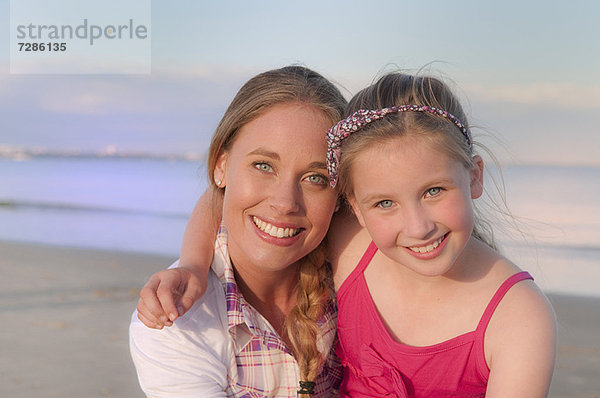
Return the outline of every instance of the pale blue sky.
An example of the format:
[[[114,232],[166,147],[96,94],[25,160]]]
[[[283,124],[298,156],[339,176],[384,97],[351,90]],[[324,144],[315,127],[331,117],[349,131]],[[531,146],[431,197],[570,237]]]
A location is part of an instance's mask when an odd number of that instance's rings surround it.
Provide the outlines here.
[[[485,126],[505,141],[514,161],[528,163],[600,164],[597,150],[600,146],[600,46],[597,41],[600,36],[600,4],[595,1],[518,1],[486,2],[470,0],[414,2],[394,1],[363,2],[353,1],[251,1],[205,2],[196,0],[152,1],[152,73],[148,75],[9,75],[9,0],[0,0],[0,24],[4,32],[0,37],[0,144],[97,150],[113,144],[120,148],[173,152],[202,151],[224,109],[241,83],[257,72],[291,63],[301,63],[317,70],[343,86],[348,97],[371,82],[382,71],[397,67],[415,69],[434,61],[433,69],[451,78],[464,98],[473,122]]]

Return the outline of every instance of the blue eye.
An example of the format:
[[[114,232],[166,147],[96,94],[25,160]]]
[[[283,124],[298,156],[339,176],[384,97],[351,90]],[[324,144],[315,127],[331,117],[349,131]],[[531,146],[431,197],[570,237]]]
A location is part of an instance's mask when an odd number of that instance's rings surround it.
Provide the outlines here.
[[[254,162],[254,167],[259,170],[265,172],[270,172],[273,170],[271,166],[267,163],[261,162],[256,162],[255,164]]]
[[[329,180],[324,176],[319,174],[313,174],[315,175],[310,175],[307,177],[305,179],[312,184],[323,185],[324,185],[328,184]]]
[[[434,187],[429,189],[428,189],[426,193],[427,196],[436,196],[440,194],[442,192],[442,188],[438,187]]]
[[[384,208],[390,208],[393,204],[394,203],[390,200],[382,200],[376,204],[377,207]]]

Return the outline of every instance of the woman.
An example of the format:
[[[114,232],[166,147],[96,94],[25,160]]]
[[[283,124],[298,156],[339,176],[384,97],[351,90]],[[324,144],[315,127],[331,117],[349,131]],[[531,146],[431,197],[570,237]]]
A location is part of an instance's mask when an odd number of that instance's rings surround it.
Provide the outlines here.
[[[335,307],[332,302],[331,286],[321,244],[326,233],[336,204],[336,193],[330,189],[325,162],[326,145],[323,133],[341,117],[346,102],[339,91],[319,74],[302,67],[286,67],[257,75],[244,85],[231,103],[216,131],[209,149],[208,173],[213,189],[222,199],[222,224],[214,246],[214,256],[206,294],[170,328],[162,330],[146,329],[134,313],[130,329],[131,352],[142,388],[149,397],[226,396],[242,397],[267,396],[289,397],[297,394],[328,397],[334,393],[340,378],[340,371],[331,354],[335,331]]]

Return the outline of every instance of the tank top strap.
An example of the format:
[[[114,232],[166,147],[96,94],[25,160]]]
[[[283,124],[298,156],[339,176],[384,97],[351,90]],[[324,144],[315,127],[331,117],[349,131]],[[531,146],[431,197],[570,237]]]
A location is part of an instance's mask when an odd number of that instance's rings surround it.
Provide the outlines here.
[[[352,271],[347,277],[339,288],[336,294],[337,299],[339,304],[345,294],[345,292],[352,288],[350,287],[358,281],[363,280],[364,282],[364,278],[360,279],[363,275],[364,271],[377,251],[378,249],[374,242],[372,240],[356,266]]]
[[[360,273],[364,272],[364,271],[367,267],[374,256],[378,249],[374,242],[372,240],[370,244],[371,245],[369,245],[358,264],[355,270],[356,271]]]
[[[484,312],[477,327],[477,334],[483,335],[494,312],[498,305],[501,301],[507,292],[517,283],[523,280],[529,279],[533,280],[533,277],[526,271],[522,271],[513,275],[506,279],[496,292],[489,303]]]
[[[364,271],[367,267],[378,249],[374,242],[372,240],[371,242],[359,261],[357,265],[342,284],[338,291],[338,296],[340,296],[343,292],[347,290],[349,285],[353,284],[356,279],[362,275]]]
[[[495,310],[507,292],[517,283],[523,280],[529,279],[533,280],[533,278],[526,270],[515,274],[506,279],[493,296],[485,310],[480,320],[475,333],[475,338],[473,350],[473,354],[475,357],[476,368],[479,374],[482,378],[487,380],[490,371],[485,358],[484,339],[486,330],[490,320]]]

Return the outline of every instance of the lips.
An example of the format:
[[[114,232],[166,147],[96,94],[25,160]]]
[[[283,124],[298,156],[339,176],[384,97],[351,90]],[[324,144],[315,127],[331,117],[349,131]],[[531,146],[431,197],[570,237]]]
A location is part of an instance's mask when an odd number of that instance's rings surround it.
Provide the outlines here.
[[[443,235],[435,241],[428,245],[424,246],[416,246],[408,247],[410,250],[416,253],[422,253],[420,254],[428,253],[432,251],[439,246],[444,239],[445,239],[446,235]]]
[[[262,220],[255,216],[251,218],[258,229],[272,237],[277,238],[290,238],[295,236],[299,234],[302,230],[302,228],[288,228],[278,227],[274,225]]]

